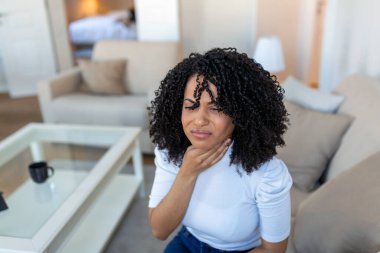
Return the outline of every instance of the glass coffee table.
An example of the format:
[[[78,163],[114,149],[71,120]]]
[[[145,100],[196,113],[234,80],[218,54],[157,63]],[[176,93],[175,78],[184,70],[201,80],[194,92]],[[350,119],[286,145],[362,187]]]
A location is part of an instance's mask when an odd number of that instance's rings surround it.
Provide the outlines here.
[[[7,138],[0,143],[0,188],[6,203],[9,208],[0,212],[0,252],[100,252],[106,244],[130,203],[137,194],[144,195],[142,158],[138,140],[140,128],[134,127],[108,127],[33,123],[24,127]],[[54,175],[50,177],[44,182],[39,184],[34,182],[29,176],[28,165],[34,161],[47,161],[54,169]]]

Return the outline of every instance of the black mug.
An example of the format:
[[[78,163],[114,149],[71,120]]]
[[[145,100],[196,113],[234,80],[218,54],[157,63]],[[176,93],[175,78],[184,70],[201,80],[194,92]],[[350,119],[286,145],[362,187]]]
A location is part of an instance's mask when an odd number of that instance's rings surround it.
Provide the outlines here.
[[[2,211],[8,209],[8,207],[5,201],[5,200],[2,195],[2,192],[0,192],[0,211]]]
[[[31,177],[34,182],[38,183],[42,183],[44,182],[50,177],[54,174],[54,169],[50,166],[45,161],[41,161],[39,162],[35,162],[29,165],[29,172]],[[49,172],[50,170],[50,174]]]

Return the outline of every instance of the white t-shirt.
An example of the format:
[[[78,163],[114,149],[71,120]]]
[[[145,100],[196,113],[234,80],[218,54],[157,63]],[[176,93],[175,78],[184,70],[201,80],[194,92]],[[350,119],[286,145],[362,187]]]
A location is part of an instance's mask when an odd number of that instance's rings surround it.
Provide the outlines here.
[[[183,223],[192,234],[201,241],[215,248],[231,251],[238,250],[246,250],[260,245],[260,237],[269,242],[278,242],[288,238],[290,231],[291,212],[290,201],[290,189],[292,185],[292,180],[285,164],[275,157],[265,163],[257,170],[248,175],[240,166],[230,165],[231,146],[225,155],[219,162],[203,172],[198,176],[190,202],[184,218]],[[170,190],[179,171],[179,167],[167,161],[167,152],[155,148],[155,156],[156,172],[148,207],[155,208]]]

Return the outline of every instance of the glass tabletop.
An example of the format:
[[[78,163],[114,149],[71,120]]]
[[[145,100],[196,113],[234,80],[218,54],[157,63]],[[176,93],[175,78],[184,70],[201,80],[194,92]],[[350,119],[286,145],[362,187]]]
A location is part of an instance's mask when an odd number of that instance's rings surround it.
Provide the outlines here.
[[[106,152],[108,148],[98,148],[90,146],[47,143],[42,143],[43,151],[46,155],[45,161],[54,169],[54,174],[42,183],[36,183],[31,178],[28,169],[29,164],[33,162],[30,147],[23,150],[16,156],[6,163],[0,166],[0,189],[3,193],[8,209],[4,211],[0,212],[0,235],[5,236],[27,238],[31,238],[46,221],[59,207],[76,188],[89,173],[96,163]]]
[[[121,131],[107,131],[96,129],[75,129],[60,128],[62,129],[32,127],[28,131],[24,130],[0,144],[0,188],[8,208],[0,212],[0,236],[24,238],[32,238],[47,221],[78,188],[87,177],[92,174],[97,164],[109,153],[111,149],[125,133]],[[44,160],[54,169],[54,174],[42,183],[37,183],[32,180],[28,168],[31,163]],[[101,172],[100,168],[97,173]]]

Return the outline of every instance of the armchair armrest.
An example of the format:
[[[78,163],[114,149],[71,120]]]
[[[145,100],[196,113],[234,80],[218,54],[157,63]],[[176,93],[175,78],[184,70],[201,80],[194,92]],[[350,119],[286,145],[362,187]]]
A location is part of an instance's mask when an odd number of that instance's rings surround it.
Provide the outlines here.
[[[41,110],[43,118],[45,122],[54,122],[54,115],[51,111],[50,106],[51,108],[51,103],[55,98],[63,95],[72,93],[76,91],[82,81],[81,73],[79,67],[76,67],[60,73],[57,75],[49,79],[43,80],[38,83],[38,97]]]
[[[379,168],[380,160],[380,151],[379,151],[359,163],[323,185],[309,196],[306,200],[302,202],[296,217],[293,239],[291,238],[295,251],[301,253],[350,252],[364,252],[369,253],[380,251],[380,204],[378,200],[380,193],[380,185],[378,181],[380,177],[380,172]]]

